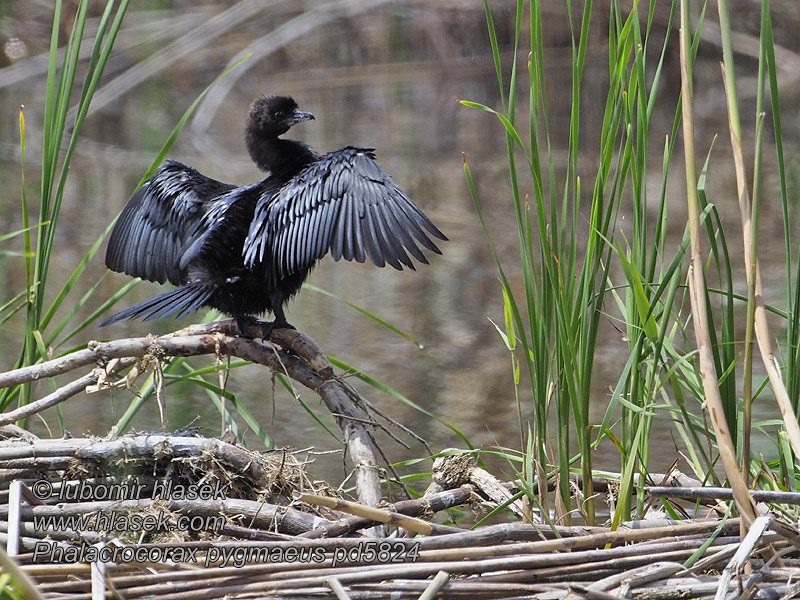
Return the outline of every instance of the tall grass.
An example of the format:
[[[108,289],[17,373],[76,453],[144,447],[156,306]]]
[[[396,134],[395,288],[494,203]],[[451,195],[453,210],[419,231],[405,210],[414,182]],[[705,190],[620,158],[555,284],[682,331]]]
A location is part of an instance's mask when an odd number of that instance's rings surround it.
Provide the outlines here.
[[[80,310],[97,298],[95,292],[102,278],[88,285],[88,289],[77,301],[70,296],[112,228],[113,222],[100,235],[60,289],[47,283],[60,211],[71,160],[91,103],[129,4],[129,0],[107,2],[94,34],[92,50],[87,64],[79,64],[80,48],[90,37],[87,33],[89,0],[82,0],[77,6],[62,62],[58,61],[59,30],[68,17],[62,14],[62,1],[58,0],[54,5],[44,116],[41,183],[38,197],[33,200],[28,197],[25,166],[26,129],[24,108],[20,112],[20,126],[22,187],[21,191],[23,230],[3,236],[0,241],[22,233],[26,276],[25,289],[0,308],[0,322],[5,322],[21,311],[25,312],[25,331],[16,367],[31,365],[49,358],[129,292],[139,281],[128,282],[110,298],[104,298],[88,317],[76,322]],[[245,360],[209,368],[192,368],[182,357],[167,364],[159,375],[165,385],[188,379],[203,389],[222,414],[223,421],[240,439],[244,436],[225,407],[226,399],[247,425],[268,447],[272,444],[269,437],[235,395],[208,380],[220,370],[242,366]],[[244,60],[246,56],[231,65],[194,100],[168,136],[140,184],[151,174],[163,159],[198,104],[215,83]],[[151,374],[142,385],[140,393],[123,413],[115,427],[117,433],[126,430],[142,405],[152,397],[157,389],[157,377]],[[0,411],[16,400],[22,406],[31,400],[32,383],[4,389],[0,395]],[[81,89],[76,86],[76,74],[82,68],[86,71]],[[76,114],[74,122],[69,121],[68,114]],[[55,315],[64,313],[57,322]]]
[[[722,457],[728,479],[739,475],[727,468],[736,464],[736,444],[744,470],[749,470],[749,389],[743,403],[737,390],[740,341],[734,328],[735,284],[727,240],[717,209],[707,198],[706,179],[715,140],[702,141],[710,150],[695,173],[696,156],[686,147],[686,174],[690,189],[690,224],[679,241],[666,238],[671,208],[666,188],[681,125],[687,141],[686,97],[661,88],[668,46],[680,43],[688,91],[698,50],[699,35],[706,17],[705,5],[694,24],[684,11],[681,41],[676,36],[680,4],[672,1],[666,26],[654,27],[655,2],[634,4],[629,10],[612,0],[608,17],[608,92],[592,170],[580,151],[583,75],[590,44],[589,32],[598,16],[590,0],[579,14],[570,1],[566,4],[573,35],[569,129],[555,132],[549,119],[541,2],[517,0],[513,56],[509,79],[505,79],[491,7],[484,2],[502,105],[498,110],[472,100],[461,103],[497,116],[507,139],[510,182],[508,196],[515,212],[519,263],[511,265],[494,251],[492,231],[467,158],[463,160],[468,187],[497,262],[507,320],[500,333],[512,356],[521,449],[527,456],[520,474],[528,494],[547,516],[566,521],[576,512],[589,522],[595,521],[592,482],[594,451],[600,443],[613,443],[620,456],[619,492],[612,514],[613,525],[644,512],[643,494],[633,492],[643,485],[650,463],[650,434],[657,421],[672,423],[689,466],[701,480],[717,480],[716,463]],[[597,397],[593,367],[596,355],[604,352],[603,329],[608,314],[618,316],[629,359],[620,365],[610,398]],[[768,3],[763,3],[760,99],[768,78],[784,205],[787,257],[790,247],[774,57]],[[789,364],[797,364],[796,287],[796,281],[788,293]],[[671,131],[655,131],[652,123],[658,103],[674,108]],[[555,136],[566,141],[566,159],[559,161],[553,151]],[[710,428],[700,406],[716,394]],[[591,421],[591,407],[604,400],[608,404],[602,419]],[[516,67],[524,53],[528,55],[526,84]],[[573,494],[569,478],[572,473],[580,474],[581,493]],[[789,379],[792,401],[797,404],[796,368]],[[705,333],[700,347],[690,333],[691,323]],[[552,512],[544,477],[555,483]],[[754,195],[757,199],[760,159],[754,167]],[[517,99],[528,108],[524,119],[517,113]],[[723,37],[730,39],[730,24],[722,19]],[[521,390],[520,368],[527,376],[528,390]],[[701,255],[701,232],[708,252]],[[696,270],[685,270],[691,256]],[[578,173],[593,172],[588,182]],[[528,190],[520,182],[527,178],[532,182]],[[629,225],[622,232],[621,214]],[[755,128],[761,141],[762,124]]]
[[[55,338],[66,326],[69,318],[48,334],[48,329],[58,310],[100,245],[98,240],[55,298],[49,299],[47,283],[59,217],[71,160],[94,93],[97,87],[130,1],[107,2],[98,24],[82,87],[76,89],[76,76],[79,69],[79,58],[88,18],[89,0],[82,0],[78,4],[62,62],[58,63],[59,30],[62,19],[62,1],[55,0],[44,111],[42,154],[42,167],[34,241],[29,232],[32,215],[25,189],[24,168],[25,121],[23,109],[20,114],[23,184],[21,197],[24,233],[24,252],[26,264],[26,290],[17,305],[7,305],[5,318],[21,310],[25,311],[25,334],[16,367],[30,365],[48,356],[48,348]],[[26,404],[30,401],[31,385],[4,390],[0,397],[0,409],[5,408],[14,396],[19,395],[19,404]],[[70,102],[78,101],[75,122],[68,122],[67,118]],[[78,302],[70,314],[74,315],[83,302]],[[72,329],[74,335],[84,324]]]

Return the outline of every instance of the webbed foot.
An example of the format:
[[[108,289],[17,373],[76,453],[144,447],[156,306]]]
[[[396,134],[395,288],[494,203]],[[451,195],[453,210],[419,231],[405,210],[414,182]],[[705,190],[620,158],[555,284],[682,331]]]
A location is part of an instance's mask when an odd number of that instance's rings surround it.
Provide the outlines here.
[[[255,326],[260,330],[263,324],[263,322],[249,315],[239,315],[234,317],[239,332],[239,336],[249,339],[254,339],[258,335],[249,335],[248,331]]]
[[[270,322],[258,321],[258,323],[261,329],[261,337],[264,341],[269,338],[273,330],[282,328],[296,330],[296,328],[284,319],[276,319]]]

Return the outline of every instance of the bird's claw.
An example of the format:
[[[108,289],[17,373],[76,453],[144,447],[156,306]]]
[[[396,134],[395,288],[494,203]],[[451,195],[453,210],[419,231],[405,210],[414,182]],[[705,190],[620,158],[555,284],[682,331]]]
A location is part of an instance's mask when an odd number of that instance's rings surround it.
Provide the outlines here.
[[[282,328],[296,330],[296,328],[284,319],[276,319],[272,321],[263,321],[251,316],[240,316],[235,318],[236,323],[239,331],[239,336],[249,339],[259,338],[266,341],[270,336],[273,330]]]
[[[270,336],[273,330],[282,328],[296,330],[296,328],[285,320],[276,319],[276,320],[269,322],[259,321],[258,323],[261,329],[261,336],[262,340],[267,340]]]

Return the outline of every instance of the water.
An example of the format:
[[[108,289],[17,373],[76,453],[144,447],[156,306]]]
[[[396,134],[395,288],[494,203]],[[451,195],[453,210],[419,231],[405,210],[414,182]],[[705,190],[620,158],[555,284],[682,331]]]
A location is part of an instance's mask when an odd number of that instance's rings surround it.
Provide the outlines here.
[[[288,320],[317,340],[328,353],[364,371],[453,425],[477,445],[520,447],[509,357],[490,320],[502,323],[502,301],[496,268],[464,183],[461,152],[467,152],[499,251],[510,265],[516,260],[516,233],[508,183],[503,132],[492,116],[458,105],[459,98],[501,107],[480,3],[393,3],[347,18],[317,17],[307,33],[276,47],[269,55],[252,57],[224,95],[212,93],[194,125],[186,128],[169,154],[214,178],[244,184],[262,178],[245,152],[240,134],[250,101],[259,93],[293,94],[302,109],[314,112],[317,120],[295,127],[290,134],[322,152],[350,144],[374,147],[380,164],[450,238],[428,267],[400,272],[325,259],[308,281],[387,320],[415,338],[423,349],[392,333],[341,302],[307,289],[287,307]],[[280,2],[256,10],[251,2],[240,3],[251,16],[188,53],[184,41],[171,48],[148,77],[137,71],[145,60],[229,5],[184,6],[152,2],[152,12],[134,7],[105,79],[108,102],[90,113],[71,170],[52,268],[51,298],[125,202],[170,131],[193,99],[233,60],[280,24],[298,15],[294,3]],[[29,198],[35,198],[45,80],[31,60],[27,72],[18,64],[0,72],[0,80],[14,76],[16,83],[0,88],[0,181],[7,193],[0,196],[0,231],[20,229],[17,106],[25,104],[27,132],[27,177]],[[329,450],[339,447],[262,368],[250,367],[233,372],[228,384],[280,446]],[[132,393],[118,390],[73,398],[61,406],[66,429],[74,435],[105,435],[127,407]],[[450,429],[386,395],[360,384],[359,389],[385,412],[423,436],[435,451],[464,444]],[[700,135],[718,131],[715,176],[727,179],[715,187],[733,193],[720,84],[699,89]],[[170,429],[185,426],[196,417],[206,436],[219,434],[219,416],[201,390],[191,387],[170,386],[167,399]],[[30,56],[46,51],[50,15],[40,5],[5,8],[2,35],[23,39]],[[588,157],[596,146],[607,69],[601,52],[589,58],[582,138]],[[628,347],[608,322],[595,373],[596,414],[600,416]],[[564,16],[554,10],[547,64],[553,98],[568,97],[570,58]],[[200,319],[196,314],[179,322],[121,323],[104,330],[92,328],[68,345],[93,339],[163,333]],[[0,260],[1,302],[20,290],[24,277],[22,258]],[[669,427],[658,427],[651,438],[657,469],[666,467],[677,454]],[[16,358],[24,324],[12,319],[0,340],[1,364],[8,369]],[[566,142],[568,103],[555,101],[549,106],[557,154]],[[129,280],[125,275],[108,274],[81,315],[86,315]],[[762,240],[776,240],[775,261],[783,259],[775,204],[764,207]],[[316,457],[313,476],[338,481],[344,469],[339,456]],[[513,5],[496,7],[501,46],[508,65]],[[392,460],[424,455],[424,449],[411,439],[408,451],[382,436],[381,443]],[[780,300],[783,271],[763,255],[767,288]],[[159,429],[158,409],[151,402],[133,421],[134,430]],[[71,297],[75,302],[106,270],[97,258]],[[125,307],[159,293],[163,288],[143,282],[125,300]],[[732,236],[739,228],[734,195],[721,201]],[[796,97],[783,103],[786,132],[797,133]],[[335,429],[334,423],[311,392],[301,390],[302,397]],[[599,467],[617,468],[618,455],[608,447],[601,455]],[[665,133],[672,127],[671,102],[663,103],[667,110],[655,120]],[[674,215],[682,215],[681,172],[676,171]],[[664,94],[677,97],[677,75],[667,78]],[[43,414],[54,436],[59,434],[55,410]],[[700,74],[713,78],[719,67],[713,59]],[[39,435],[49,435],[43,423],[35,419],[30,425]],[[49,383],[40,383],[36,396],[49,392]],[[677,217],[674,234],[681,235],[684,221]],[[21,247],[16,239],[2,249]],[[608,28],[598,22],[598,36]]]

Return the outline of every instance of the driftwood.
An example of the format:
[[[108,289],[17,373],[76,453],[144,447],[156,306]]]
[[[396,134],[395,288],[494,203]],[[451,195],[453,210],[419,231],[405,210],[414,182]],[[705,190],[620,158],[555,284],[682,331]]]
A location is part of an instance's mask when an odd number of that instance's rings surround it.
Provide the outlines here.
[[[478,465],[471,453],[461,453],[454,449],[446,449],[445,453],[452,452],[438,457],[434,460],[432,482],[426,491],[426,494],[448,489],[467,484],[471,484],[496,505],[505,505],[517,517],[524,520],[531,520],[535,522],[542,522],[536,515],[526,515],[521,501],[512,499],[513,495],[507,488],[492,475]]]

